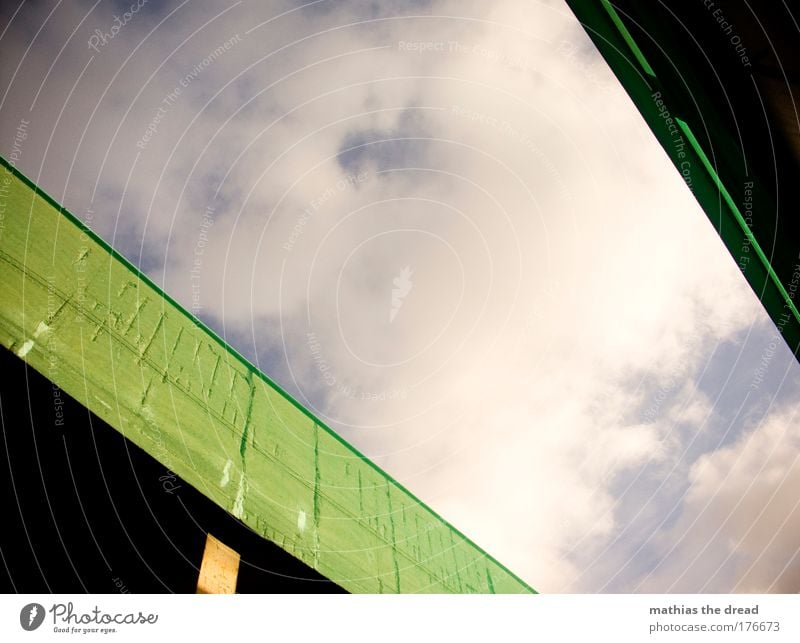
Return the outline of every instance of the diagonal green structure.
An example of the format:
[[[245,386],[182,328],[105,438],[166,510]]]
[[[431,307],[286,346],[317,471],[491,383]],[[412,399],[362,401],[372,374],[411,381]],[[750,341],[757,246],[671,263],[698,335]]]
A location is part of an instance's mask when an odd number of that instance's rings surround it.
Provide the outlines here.
[[[797,215],[800,199],[796,188],[800,177],[800,148],[791,149],[798,132],[794,99],[775,91],[774,78],[786,79],[784,65],[768,35],[780,27],[778,17],[765,29],[747,2],[687,3],[672,7],[669,3],[636,2],[629,0],[565,0],[634,103],[660,145],[684,179],[793,354],[800,361],[800,233]],[[783,123],[778,105],[793,117]],[[786,56],[796,58],[796,49],[790,51]],[[753,50],[759,55],[750,60]],[[727,16],[724,27],[719,24]]]
[[[533,593],[533,589],[481,549],[307,411],[144,276],[139,271],[3,159],[0,186],[0,342],[191,485],[255,530],[350,592]]]

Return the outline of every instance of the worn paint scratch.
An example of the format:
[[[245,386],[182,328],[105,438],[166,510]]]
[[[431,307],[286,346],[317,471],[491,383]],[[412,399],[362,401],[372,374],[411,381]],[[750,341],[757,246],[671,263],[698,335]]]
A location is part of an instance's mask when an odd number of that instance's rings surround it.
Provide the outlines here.
[[[117,297],[121,297],[129,287],[135,287],[134,283],[130,281],[125,281],[118,290],[117,293]]]
[[[358,483],[358,490],[359,510],[362,515],[364,511],[363,494],[363,488],[361,468],[357,471]]]
[[[495,588],[489,571],[487,567],[486,572],[486,578],[489,591],[491,594],[495,594]]]
[[[32,337],[37,338],[41,335],[47,332],[52,328],[42,320],[37,326]]]
[[[91,339],[92,342],[96,341],[102,331],[102,323],[96,325],[94,330],[90,339]]]
[[[237,518],[242,519],[244,515],[244,506],[247,484],[244,470],[241,472],[237,493],[231,513]]]
[[[90,252],[90,248],[83,248],[76,259],[73,261],[73,265],[77,264],[81,262],[88,256]]]
[[[71,296],[65,298],[55,310],[48,314],[47,319],[47,324],[52,324],[53,320],[57,318],[70,301],[71,300]]]
[[[146,401],[153,384],[153,378],[151,378],[145,387],[142,396],[140,400],[140,406],[144,405]]]
[[[217,354],[217,358],[213,368],[209,385],[209,396],[213,387],[221,360],[221,356]]]
[[[220,487],[225,488],[230,481],[230,472],[232,464],[232,460],[228,459],[223,470],[222,477],[220,481]]]
[[[395,577],[396,589],[397,593],[401,593],[400,584],[400,573],[397,555],[397,542],[392,504],[391,491],[391,486],[387,481],[386,488],[386,495],[388,511],[387,515],[390,521],[391,547]]]
[[[255,386],[253,379],[252,371],[248,371],[246,379],[249,389],[249,395],[248,404],[246,409],[240,445],[240,456],[244,462],[245,452],[248,440],[249,427],[251,422],[251,418],[253,403],[255,395]]]
[[[168,360],[173,357],[177,349],[184,330],[182,326],[179,330],[168,357]]]
[[[166,315],[163,313],[159,315],[159,319],[153,332],[151,336],[144,347],[140,350],[137,362],[138,363],[144,358],[146,354],[149,349],[162,326]]]
[[[141,300],[137,302],[137,305],[135,310],[129,317],[126,323],[124,330],[122,331],[123,335],[127,334],[133,325],[135,321],[139,318],[141,312],[145,306],[148,302],[148,298],[146,297]]]
[[[313,514],[315,527],[319,528],[320,506],[319,498],[320,494],[320,478],[319,455],[319,430],[318,425],[314,422],[314,469],[315,467],[313,486]]]
[[[34,341],[29,339],[25,341],[17,352],[18,357],[22,358],[26,356],[34,346]]]

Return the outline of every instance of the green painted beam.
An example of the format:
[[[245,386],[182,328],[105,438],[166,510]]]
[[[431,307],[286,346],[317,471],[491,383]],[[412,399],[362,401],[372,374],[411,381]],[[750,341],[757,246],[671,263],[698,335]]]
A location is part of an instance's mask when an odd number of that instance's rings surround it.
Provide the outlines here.
[[[533,589],[486,553],[303,408],[64,209],[3,160],[0,175],[0,342],[55,384],[223,508],[260,533],[350,592],[531,593]]]
[[[611,2],[607,0],[566,0],[568,4],[628,94],[695,197],[796,358],[800,361],[800,239],[790,232],[796,228],[796,198],[785,195],[797,191],[796,170],[787,163],[775,170],[783,176],[782,195],[778,194],[776,177],[768,172],[773,169],[775,150],[768,127],[733,119],[730,111],[738,106],[738,119],[765,114],[757,103],[753,71],[741,62],[728,42],[715,54],[707,40],[692,41],[703,33],[719,36],[719,28],[702,2],[680,7],[679,16],[686,30],[697,29],[699,34],[684,32],[666,18],[672,10],[661,3]],[[699,48],[708,45],[708,53],[728,62],[715,67]],[[724,95],[718,86],[722,78],[731,78]],[[755,205],[760,214],[758,219],[744,210]],[[634,15],[623,12],[621,3]],[[738,101],[733,107],[725,101]]]

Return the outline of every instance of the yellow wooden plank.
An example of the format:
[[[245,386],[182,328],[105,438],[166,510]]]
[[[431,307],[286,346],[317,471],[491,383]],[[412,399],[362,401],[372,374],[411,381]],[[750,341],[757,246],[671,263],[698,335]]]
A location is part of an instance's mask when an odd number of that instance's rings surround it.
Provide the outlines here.
[[[220,541],[208,532],[196,590],[198,594],[232,594],[236,592],[240,556],[237,552]]]

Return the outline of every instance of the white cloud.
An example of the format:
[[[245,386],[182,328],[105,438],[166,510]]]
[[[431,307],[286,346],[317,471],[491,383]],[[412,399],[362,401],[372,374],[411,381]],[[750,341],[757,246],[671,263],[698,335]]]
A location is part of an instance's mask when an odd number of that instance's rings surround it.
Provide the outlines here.
[[[657,536],[666,555],[657,569],[645,579],[644,588],[684,592],[708,591],[773,592],[800,592],[800,500],[796,494],[800,484],[800,425],[797,405],[788,405],[771,412],[732,445],[702,456],[691,467],[684,511],[675,526]]]

